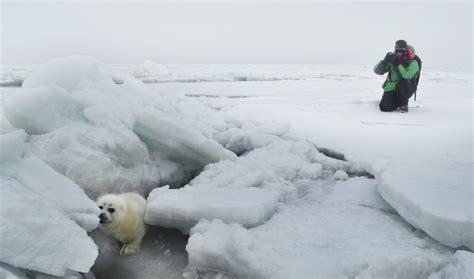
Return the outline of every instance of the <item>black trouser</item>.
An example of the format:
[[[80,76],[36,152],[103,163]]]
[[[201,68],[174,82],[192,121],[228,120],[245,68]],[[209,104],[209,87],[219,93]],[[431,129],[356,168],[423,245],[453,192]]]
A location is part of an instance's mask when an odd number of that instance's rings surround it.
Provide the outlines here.
[[[396,90],[384,92],[381,100],[379,106],[381,111],[387,112],[396,110],[399,107],[403,105],[408,105],[408,100],[413,94],[408,80],[404,80],[397,83]]]

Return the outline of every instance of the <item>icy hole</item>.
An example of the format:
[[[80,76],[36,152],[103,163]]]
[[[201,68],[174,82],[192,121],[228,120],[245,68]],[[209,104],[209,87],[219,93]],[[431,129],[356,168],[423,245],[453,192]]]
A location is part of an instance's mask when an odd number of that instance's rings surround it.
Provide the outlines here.
[[[316,147],[319,151],[328,157],[338,160],[343,161],[347,161],[344,155],[344,154],[341,153],[332,149],[324,147]],[[364,170],[360,170],[353,172],[349,171],[347,172],[350,177],[355,177],[357,176],[362,177],[366,177],[371,179],[375,179],[375,176],[369,172]]]
[[[119,254],[120,248],[120,244],[115,240],[103,235],[100,231],[96,230],[91,235],[97,244],[98,243],[100,252],[92,271],[97,279],[124,279],[137,278],[144,279],[165,278],[170,279],[183,278],[182,274],[188,262],[188,256],[185,249],[189,237],[176,230],[163,228],[158,226],[147,226],[147,233],[144,237],[140,252],[134,255],[124,257]]]

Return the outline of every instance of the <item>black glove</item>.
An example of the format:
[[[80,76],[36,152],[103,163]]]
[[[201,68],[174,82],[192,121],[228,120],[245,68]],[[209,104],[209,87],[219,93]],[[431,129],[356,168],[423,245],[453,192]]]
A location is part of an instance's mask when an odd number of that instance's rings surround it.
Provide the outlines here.
[[[388,57],[388,62],[395,66],[397,66],[400,62],[400,56],[395,53],[391,53]]]
[[[389,59],[388,61],[390,54],[391,56],[391,52],[387,52],[383,60],[385,63],[389,61]]]

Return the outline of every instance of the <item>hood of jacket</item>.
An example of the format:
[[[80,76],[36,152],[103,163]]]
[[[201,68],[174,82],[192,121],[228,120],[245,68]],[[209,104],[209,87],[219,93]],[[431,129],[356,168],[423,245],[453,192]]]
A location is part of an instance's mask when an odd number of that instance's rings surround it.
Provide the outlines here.
[[[408,45],[407,48],[408,46],[409,51],[411,51],[411,55],[410,60],[414,58],[416,54],[415,49],[412,45]]]

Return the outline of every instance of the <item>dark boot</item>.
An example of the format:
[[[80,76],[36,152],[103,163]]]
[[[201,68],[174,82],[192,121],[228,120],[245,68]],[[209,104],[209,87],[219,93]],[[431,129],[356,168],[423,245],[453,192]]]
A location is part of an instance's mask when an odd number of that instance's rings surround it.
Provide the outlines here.
[[[408,111],[408,105],[402,105],[399,107],[399,111],[402,113],[407,113]]]

